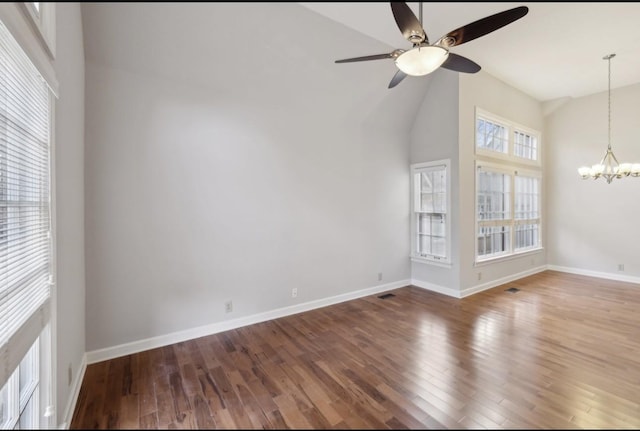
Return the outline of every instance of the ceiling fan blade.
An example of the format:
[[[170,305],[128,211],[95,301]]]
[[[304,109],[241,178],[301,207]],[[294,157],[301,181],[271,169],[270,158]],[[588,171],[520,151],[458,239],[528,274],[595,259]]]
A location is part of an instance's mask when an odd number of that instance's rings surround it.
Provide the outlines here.
[[[398,69],[398,70],[390,82],[388,88],[392,88],[398,85],[407,75],[405,73]]]
[[[528,7],[524,6],[520,6],[515,8],[498,13],[473,22],[450,32],[440,39],[445,46],[450,47],[460,45],[492,32],[509,24],[525,16],[528,12]]]
[[[374,60],[394,58],[396,58],[398,55],[395,50],[394,52],[386,54],[371,55],[367,56],[351,58],[339,60],[336,60],[335,63],[343,63],[363,61]]]
[[[470,73],[476,73],[481,70],[481,66],[465,57],[449,52],[448,58],[440,67],[459,72]]]
[[[396,22],[405,39],[414,44],[424,42],[429,43],[425,32],[419,20],[411,10],[407,4],[403,2],[391,2],[391,8]]]

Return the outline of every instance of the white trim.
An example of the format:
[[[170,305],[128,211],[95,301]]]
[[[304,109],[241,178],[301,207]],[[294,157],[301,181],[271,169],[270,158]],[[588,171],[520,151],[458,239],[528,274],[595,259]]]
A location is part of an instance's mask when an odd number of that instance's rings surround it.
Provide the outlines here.
[[[547,265],[547,269],[550,270],[586,276],[600,278],[617,281],[627,282],[631,283],[640,284],[640,277],[623,275],[612,273],[594,271],[577,268],[566,267],[553,265]]]
[[[410,258],[416,262],[440,266],[451,267],[452,263],[451,252],[452,254],[451,239],[452,220],[451,199],[451,159],[442,159],[426,162],[416,163],[410,165],[411,177],[410,187],[411,199],[411,247]],[[423,172],[438,171],[444,167],[446,178],[446,209],[445,218],[446,224],[445,231],[445,258],[433,256],[422,256],[416,254],[417,246],[417,233],[418,229],[417,225],[418,221],[416,209],[417,202],[416,191],[416,180],[415,175]]]
[[[544,271],[548,269],[546,265],[543,265],[538,267],[515,274],[510,275],[475,286],[466,289],[462,291],[422,281],[414,279],[411,280],[411,284],[417,287],[456,298],[460,299],[510,282]]]
[[[442,294],[452,297],[457,298],[461,298],[460,292],[459,290],[446,287],[419,280],[413,279],[411,281],[412,285],[423,289]]]
[[[29,20],[41,44],[51,59],[55,59],[56,46],[55,21],[55,3],[45,2],[40,2],[40,9],[38,12],[31,2],[19,2],[23,13]]]
[[[52,63],[50,55],[47,50],[43,45],[40,37],[24,8],[20,3],[12,2],[8,3],[0,3],[0,19],[9,30],[46,81],[56,97],[59,95],[59,84],[56,77],[56,73]]]
[[[474,267],[480,267],[498,263],[500,262],[518,259],[526,257],[530,255],[542,253],[544,251],[544,247],[536,247],[538,248],[528,249],[512,253],[488,258],[477,261],[474,263]]]
[[[456,298],[461,299],[483,291],[484,290],[492,289],[501,285],[544,271],[547,269],[546,264],[538,267],[500,278],[462,290],[453,289],[424,281],[412,279],[411,284],[417,287]]]
[[[58,429],[68,429],[71,423],[82,384],[87,366],[87,354],[84,354],[78,372],[76,372],[75,377],[72,382],[71,389],[63,417],[64,422],[59,424]]]
[[[356,291],[286,307],[235,319],[211,324],[176,332],[92,351],[86,353],[86,364],[91,364],[147,350],[226,331],[311,310],[399,288],[407,286],[411,284],[409,280],[398,281]]]
[[[411,256],[411,261],[417,263],[436,266],[451,269],[453,266],[452,262],[440,261],[419,256]]]
[[[519,273],[513,274],[503,277],[478,285],[466,289],[461,292],[461,297],[463,298],[480,292],[486,290],[511,282],[534,274],[542,272],[548,269],[546,265],[541,265],[541,266],[524,271]]]

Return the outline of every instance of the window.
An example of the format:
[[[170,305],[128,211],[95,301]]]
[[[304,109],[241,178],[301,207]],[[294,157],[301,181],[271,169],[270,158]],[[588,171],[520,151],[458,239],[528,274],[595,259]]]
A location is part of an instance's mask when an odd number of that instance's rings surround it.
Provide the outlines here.
[[[412,165],[413,218],[412,223],[412,258],[429,262],[450,263],[450,183],[449,160],[436,161]]]
[[[512,255],[541,248],[541,173],[539,147],[539,133],[480,110],[476,110],[476,117],[476,258],[476,262]]]
[[[52,253],[50,210],[50,100],[49,87],[4,24],[0,21],[0,317],[0,426],[14,429],[44,427],[48,426],[43,409],[50,404],[50,345],[48,325],[50,313],[50,293],[53,276],[51,263]]]
[[[38,337],[0,391],[0,429],[34,429],[44,427],[48,424],[40,420],[40,415],[42,401],[47,402],[46,393],[46,384],[44,392],[40,385],[41,378],[42,370],[43,363],[41,361],[43,347],[47,349],[43,344],[46,334],[46,330],[42,338]]]
[[[513,162],[540,166],[540,161],[538,144],[539,140],[539,133],[479,109],[476,109],[476,153],[477,155],[513,161]]]

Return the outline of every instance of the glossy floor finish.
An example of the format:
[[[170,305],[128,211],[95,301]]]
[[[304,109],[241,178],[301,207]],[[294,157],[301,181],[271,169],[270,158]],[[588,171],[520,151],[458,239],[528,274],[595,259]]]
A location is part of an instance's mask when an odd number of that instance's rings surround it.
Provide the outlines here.
[[[71,428],[242,428],[391,429],[410,428],[640,428],[640,285],[547,271],[462,299],[455,299],[411,286],[391,291],[395,296],[384,299],[372,296],[87,366]],[[505,290],[512,286],[521,290],[514,293]]]

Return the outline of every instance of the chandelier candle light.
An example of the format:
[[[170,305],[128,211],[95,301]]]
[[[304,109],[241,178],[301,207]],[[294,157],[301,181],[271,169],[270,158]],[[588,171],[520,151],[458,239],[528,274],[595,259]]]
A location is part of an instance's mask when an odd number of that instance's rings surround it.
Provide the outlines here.
[[[612,151],[611,146],[611,59],[617,54],[610,54],[602,58],[608,61],[608,77],[608,147],[604,156],[600,162],[590,167],[586,166],[580,167],[578,170],[579,175],[584,179],[594,178],[595,179],[602,177],[606,179],[607,183],[611,183],[614,178],[620,178],[628,176],[640,177],[640,163],[619,163]]]

